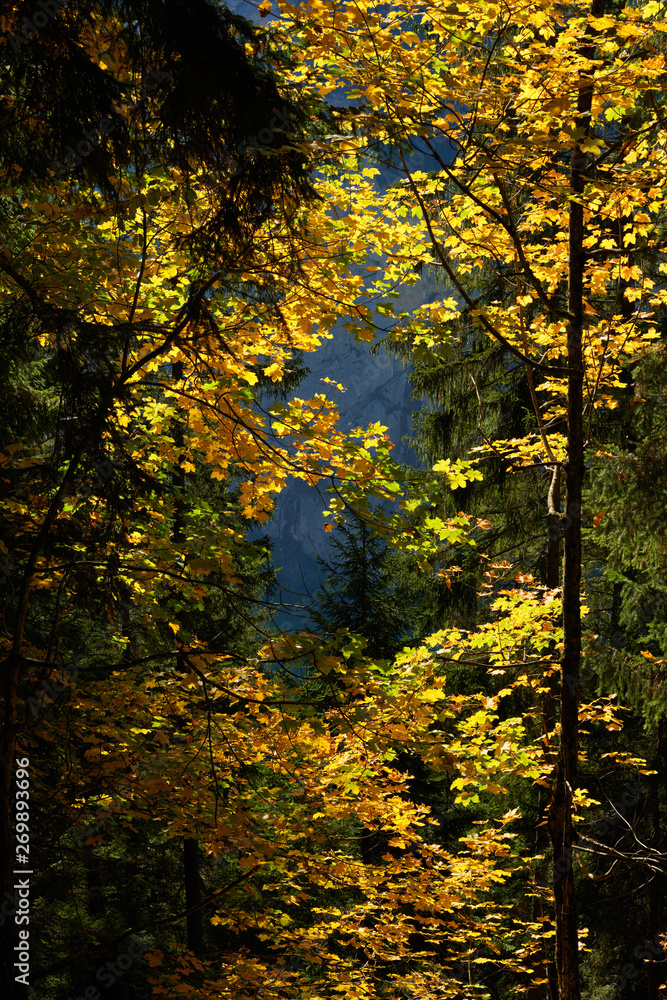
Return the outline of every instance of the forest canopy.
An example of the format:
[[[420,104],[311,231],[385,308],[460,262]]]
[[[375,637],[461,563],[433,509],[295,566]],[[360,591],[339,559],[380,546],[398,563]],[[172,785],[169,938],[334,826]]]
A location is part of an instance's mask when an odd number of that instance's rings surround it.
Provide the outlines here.
[[[667,11],[661,3],[411,0],[259,4],[256,24],[214,0],[2,3],[0,190],[0,550],[2,693],[2,979],[8,999],[194,996],[216,1000],[448,1000],[659,998],[667,985],[665,801],[667,590],[665,403],[667,140],[665,113]],[[399,463],[381,420],[345,430],[335,377],[307,399],[301,387],[309,360],[334,333],[401,359],[420,409],[412,416],[413,463]],[[295,480],[318,492],[331,557],[319,559],[324,578],[300,630],[278,627],[288,602],[272,552],[271,522]]]

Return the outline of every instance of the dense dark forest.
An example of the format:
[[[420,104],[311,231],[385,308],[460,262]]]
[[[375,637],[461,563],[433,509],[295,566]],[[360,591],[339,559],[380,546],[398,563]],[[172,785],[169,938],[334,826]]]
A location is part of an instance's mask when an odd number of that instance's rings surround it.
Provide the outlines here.
[[[0,6],[0,542],[2,750],[0,980],[6,1000],[111,1000],[190,996],[214,1000],[637,1000],[659,1000],[667,988],[667,309],[667,11],[661,2],[520,0],[321,0],[253,4],[251,21],[217,0],[28,0]],[[320,392],[301,398],[309,360],[334,331],[402,361],[414,395],[410,463],[398,463],[386,427],[376,421],[345,431],[338,407],[346,387],[325,376]],[[298,480],[322,500],[321,581],[303,580],[308,607],[283,588],[270,532],[286,486]]]

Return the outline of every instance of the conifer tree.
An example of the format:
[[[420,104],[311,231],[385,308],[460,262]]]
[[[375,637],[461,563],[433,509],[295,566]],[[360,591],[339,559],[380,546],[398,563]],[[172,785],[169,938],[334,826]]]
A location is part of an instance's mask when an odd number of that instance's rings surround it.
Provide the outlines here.
[[[409,638],[412,609],[405,593],[396,583],[391,570],[391,556],[384,541],[373,534],[366,520],[352,511],[348,515],[346,523],[337,525],[331,540],[333,553],[329,560],[320,557],[316,560],[326,574],[325,582],[315,597],[316,604],[310,615],[317,627],[328,640],[341,630],[360,636],[365,640],[364,653],[371,658],[390,659]]]

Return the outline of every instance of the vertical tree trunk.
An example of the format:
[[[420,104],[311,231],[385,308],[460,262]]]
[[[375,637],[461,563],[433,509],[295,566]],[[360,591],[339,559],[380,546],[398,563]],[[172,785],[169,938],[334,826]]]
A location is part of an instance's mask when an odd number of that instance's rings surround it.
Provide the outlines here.
[[[658,934],[664,930],[663,903],[664,899],[665,873],[654,874],[649,890],[649,940],[654,946]],[[662,851],[662,833],[661,829],[659,793],[661,777],[660,773],[648,777],[652,823],[652,848],[657,851]],[[659,1000],[661,983],[664,979],[664,963],[660,961],[660,954],[651,957],[648,966],[648,992],[647,1000]],[[653,766],[658,770],[664,754],[664,721],[660,720],[658,727],[656,751]]]
[[[183,840],[184,881],[186,904],[186,910],[197,909],[186,916],[187,946],[194,954],[202,954],[204,950],[203,941],[203,915],[201,907],[201,891],[198,837],[186,836]],[[178,464],[172,476],[172,482],[174,493],[174,508],[172,540],[177,543],[185,540],[185,473],[183,468],[185,443],[182,423],[177,421],[173,440],[179,449]],[[172,381],[177,384],[183,380],[183,363],[179,361],[172,365]]]
[[[560,1000],[580,1000],[577,910],[572,855],[573,832],[572,811],[572,797],[577,785],[578,767],[578,731],[579,689],[581,673],[581,623],[580,600],[581,568],[581,510],[583,467],[583,447],[582,404],[583,400],[582,335],[581,320],[573,317],[568,330],[568,450],[566,466],[567,514],[564,534],[563,599],[564,650],[561,664],[560,747],[549,812],[549,830],[552,846],[556,928],[556,961]]]
[[[581,678],[581,509],[584,465],[583,414],[583,367],[584,277],[586,258],[584,247],[584,211],[582,200],[586,179],[587,158],[579,143],[573,150],[571,163],[568,247],[568,322],[567,335],[568,397],[567,402],[568,438],[565,471],[566,501],[562,595],[563,607],[564,648],[561,666],[560,734],[560,751],[553,784],[548,823],[552,847],[556,930],[556,958],[559,1000],[580,1000],[580,984],[577,905],[572,857],[574,835],[572,813],[573,795],[577,787],[578,765],[579,690]],[[576,128],[588,136],[594,83],[582,72],[577,97]],[[600,18],[604,12],[605,0],[592,0],[591,15]],[[594,57],[594,47],[585,39],[579,51],[584,58]]]
[[[197,838],[185,837],[183,842],[184,876],[186,907],[188,911],[196,907],[195,912],[189,913],[186,919],[187,925],[187,943],[188,949],[198,956],[204,952],[203,931],[203,919],[201,905],[202,900],[199,861],[199,847]]]

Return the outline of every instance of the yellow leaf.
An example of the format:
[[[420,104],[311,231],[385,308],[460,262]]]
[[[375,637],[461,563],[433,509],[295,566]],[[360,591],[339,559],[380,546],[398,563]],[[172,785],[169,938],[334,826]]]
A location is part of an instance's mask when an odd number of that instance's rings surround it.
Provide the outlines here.
[[[419,700],[427,702],[434,702],[445,699],[445,695],[441,689],[435,688],[430,688],[419,692]]]

